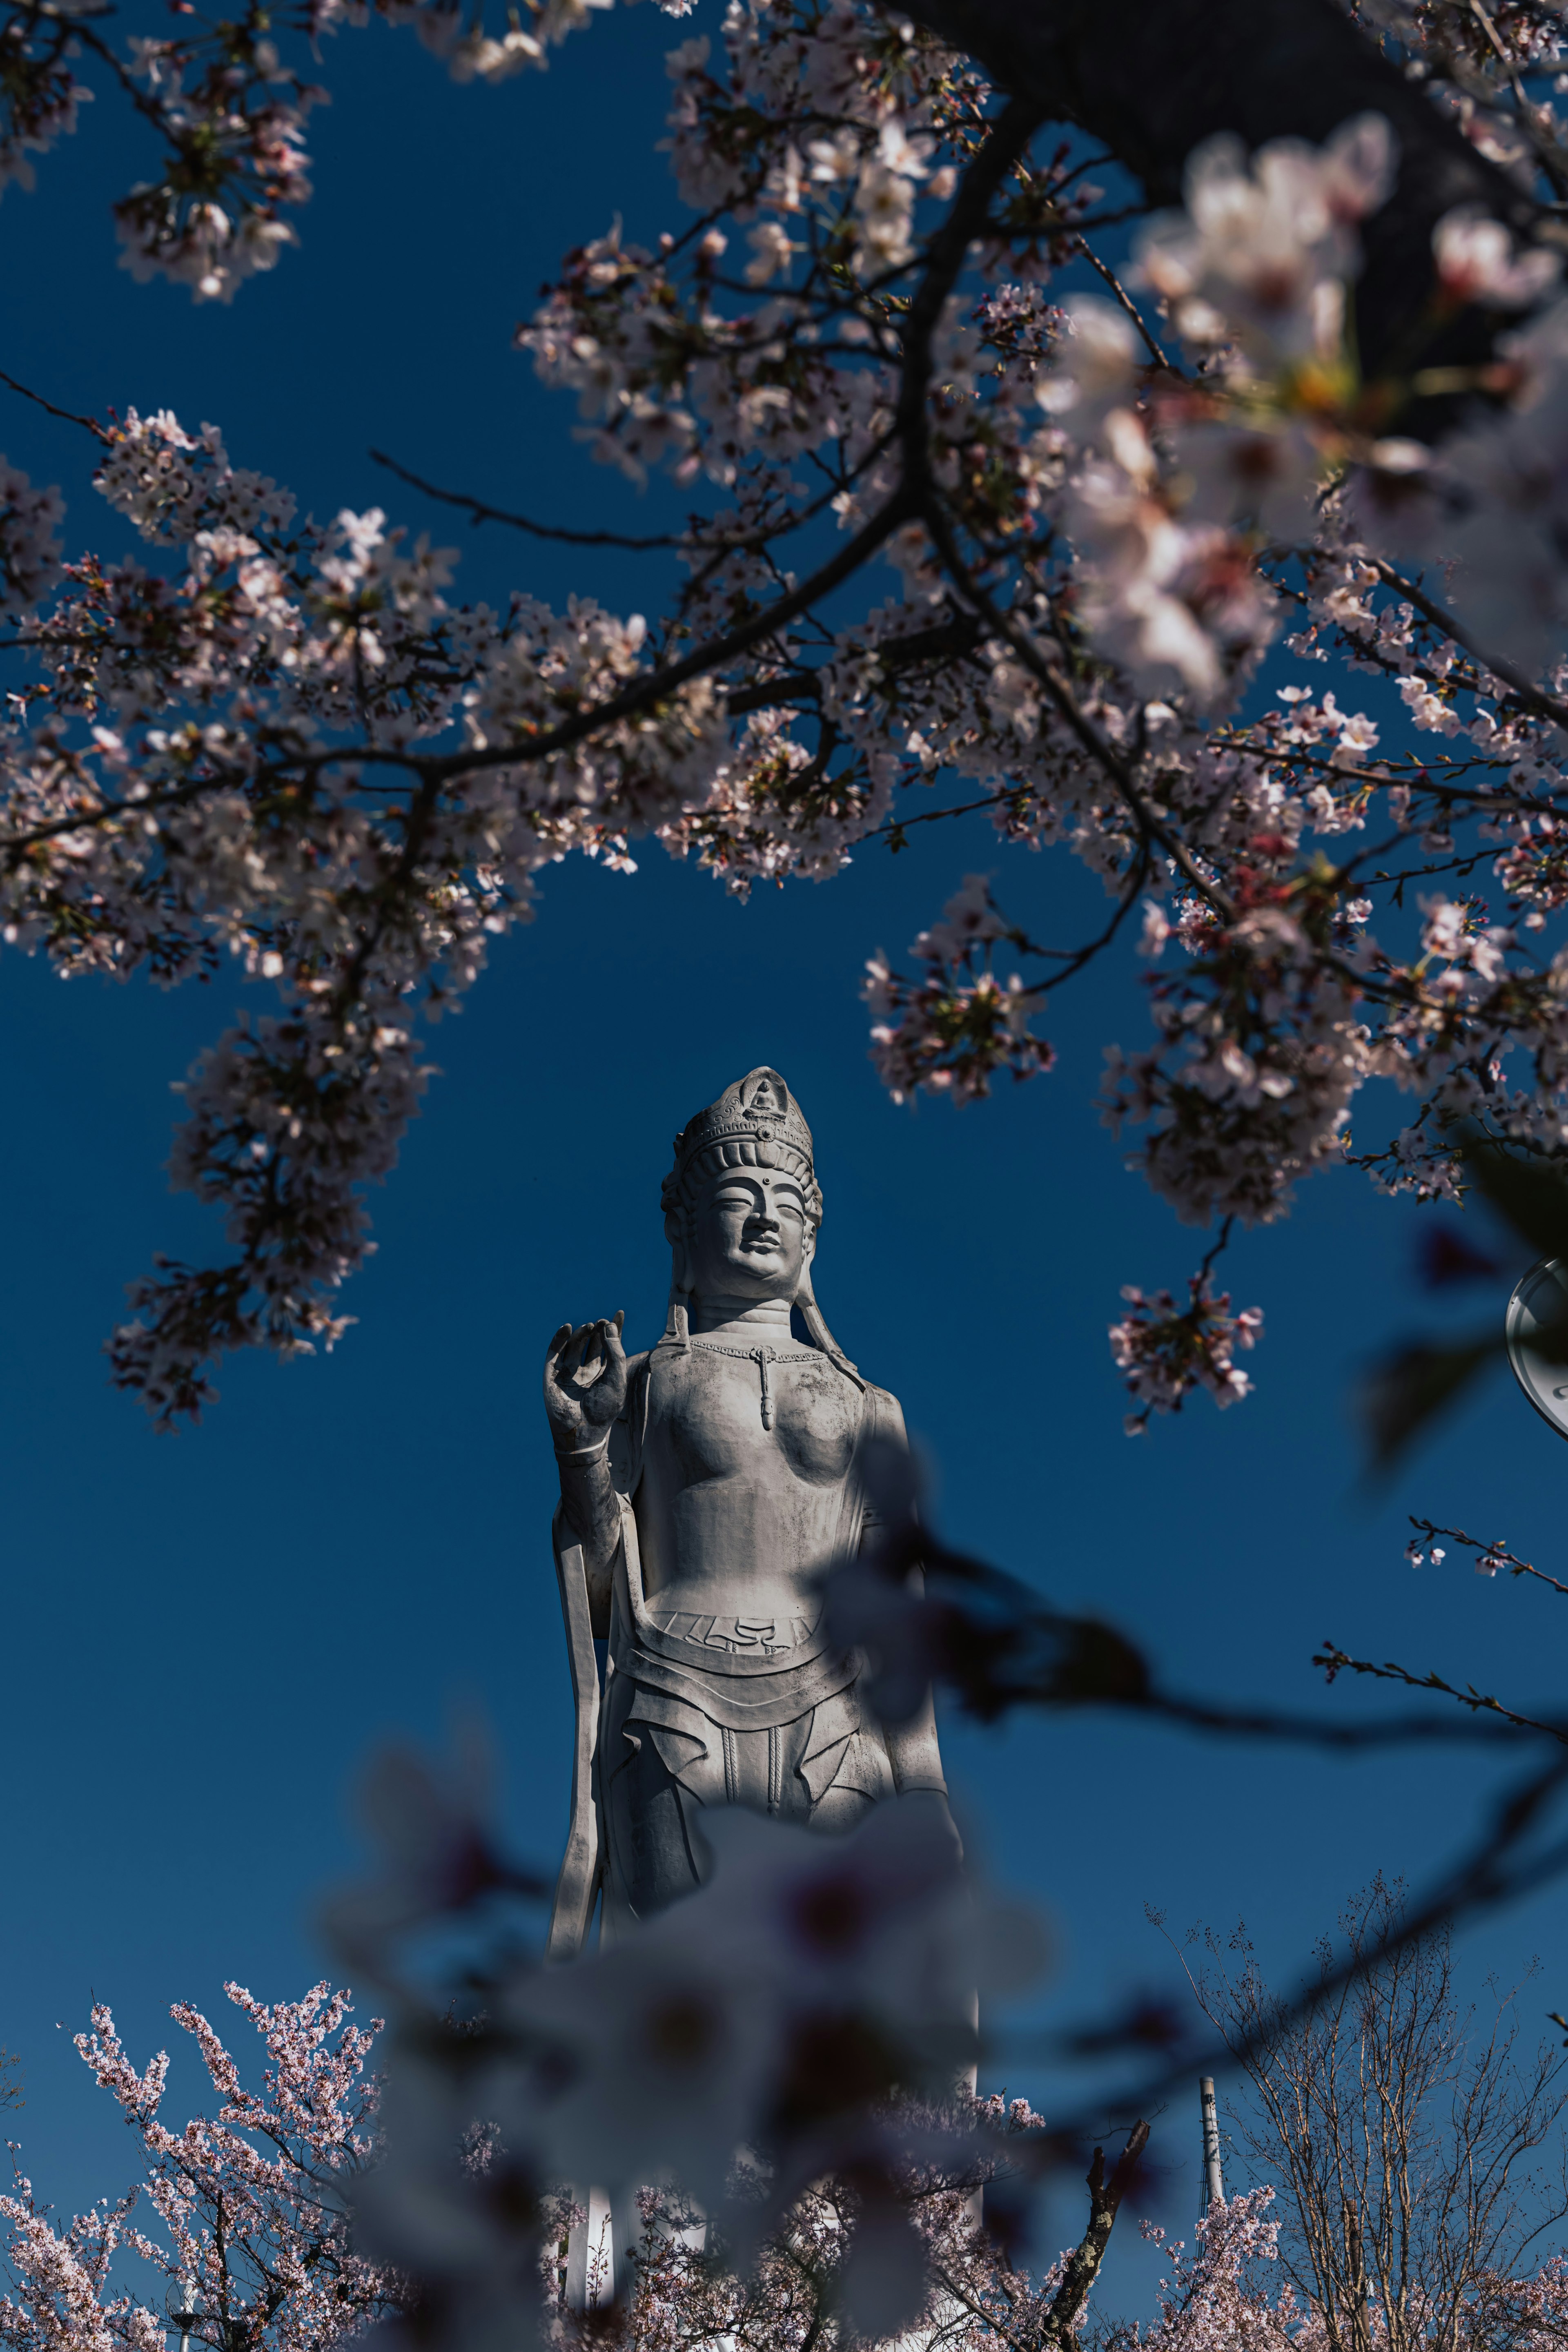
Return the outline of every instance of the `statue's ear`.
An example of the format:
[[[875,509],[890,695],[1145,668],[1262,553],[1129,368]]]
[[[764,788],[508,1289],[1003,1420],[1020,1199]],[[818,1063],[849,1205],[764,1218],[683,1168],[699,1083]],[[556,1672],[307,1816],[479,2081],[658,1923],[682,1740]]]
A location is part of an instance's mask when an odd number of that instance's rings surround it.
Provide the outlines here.
[[[685,1241],[685,1216],[677,1205],[666,1212],[664,1222],[664,1230],[666,1240],[674,1246],[678,1246]]]
[[[808,1221],[805,1229],[802,1245],[802,1266],[809,1265],[814,1255],[816,1237],[816,1228]]]

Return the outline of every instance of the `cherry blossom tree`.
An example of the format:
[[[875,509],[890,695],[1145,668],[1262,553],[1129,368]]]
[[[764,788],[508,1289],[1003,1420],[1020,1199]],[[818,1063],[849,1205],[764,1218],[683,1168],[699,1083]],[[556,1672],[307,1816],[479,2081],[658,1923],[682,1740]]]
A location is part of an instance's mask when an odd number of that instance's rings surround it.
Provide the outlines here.
[[[188,2003],[175,2003],[170,2014],[197,2047],[217,2101],[216,2113],[173,2128],[162,2119],[170,2057],[160,2051],[140,2073],[126,2053],[107,2006],[94,2008],[91,2031],[76,2036],[77,2051],[120,2109],[139,2145],[139,2178],[127,2192],[59,2225],[19,2170],[11,2193],[0,2199],[12,2292],[0,2296],[0,2342],[19,2352],[164,2352],[170,2323],[211,2352],[323,2352],[404,2305],[409,2289],[394,2272],[368,2263],[350,2244],[348,2200],[354,2181],[373,2158],[380,2084],[365,2069],[380,2025],[355,2026],[349,1996],[320,1982],[298,2001],[267,2007],[237,1984],[226,1987],[230,2001],[258,2034],[266,2055],[260,2091],[246,2089],[235,2061],[208,2020]]]
[[[835,2178],[811,2187],[748,2270],[715,2262],[702,2214],[655,2190],[641,2198],[643,2233],[628,2294],[619,2310],[601,2302],[590,2307],[591,2331],[654,2352],[692,2352],[739,2344],[768,2352],[806,2352],[817,2343],[884,2339],[891,2334],[922,2352],[975,2352],[1001,2344],[1011,2352],[1066,2352],[1086,2325],[1088,2298],[1148,2132],[1141,2124],[1113,2167],[1096,2148],[1089,2175],[1090,2211],[1083,2237],[1036,2276],[1011,2260],[998,2232],[981,2224],[977,2203],[1007,2187],[1006,2142],[1042,2129],[1027,2103],[995,2097],[977,2103],[977,2121],[1000,2140],[1000,2149],[959,2176],[937,2167],[911,2166],[897,2177],[877,2211],[867,2212],[864,2184]]]
[[[1301,1180],[1350,1159],[1382,1190],[1453,1198],[1464,1185],[1458,1121],[1526,1157],[1562,1154],[1562,864],[1567,311],[1559,294],[1559,20],[1536,0],[1485,14],[1448,0],[1379,0],[1352,22],[1323,0],[1166,8],[1156,36],[1129,6],[932,0],[903,16],[847,0],[742,0],[673,52],[669,149],[684,222],[649,245],[591,234],[517,338],[539,376],[574,396],[594,454],[634,482],[662,470],[692,501],[685,529],[632,543],[670,566],[656,618],[609,613],[585,590],[557,614],[522,586],[499,611],[455,601],[452,555],[371,512],[300,526],[289,494],[168,410],[78,421],[99,441],[99,490],[141,536],[143,561],[64,555],[60,499],[7,464],[0,500],[0,583],[15,671],[0,781],[0,929],[65,972],[179,982],[232,964],[275,996],[220,1037],[189,1075],[172,1172],[225,1219],[231,1254],[210,1265],[159,1262],[110,1345],[113,1375],[165,1423],[200,1412],[225,1349],[329,1348],[346,1328],[340,1292],[368,1248],[365,1187],[386,1175],[428,1080],[421,1026],[475,984],[492,940],[534,911],[541,868],[572,852],[623,866],[643,835],[735,890],[835,874],[852,854],[934,818],[987,822],[1003,845],[1079,857],[1105,887],[1105,922],[1081,942],[1036,941],[973,877],[906,953],[869,959],[873,1059],[893,1092],[973,1097],[1048,1071],[1051,993],[1133,936],[1147,961],[1152,1039],[1111,1047],[1103,1108],[1159,1195],[1217,1238],[1282,1217]],[[372,13],[320,0],[287,26],[260,7],[144,34],[100,11],[7,0],[0,173],[26,182],[94,94],[136,111],[165,161],[116,211],[127,264],[221,300],[285,253],[307,184],[308,48]],[[1142,1426],[1198,1386],[1230,1402],[1261,1321],[1214,1288],[1211,1250],[1185,1305],[1133,1286],[1112,1339]],[[426,0],[389,6],[464,80],[535,68],[592,10],[552,0],[495,26]],[[1394,680],[1411,730],[1389,744],[1355,700],[1360,677]],[[467,512],[566,541],[583,534],[424,483]],[[1352,1142],[1351,1110],[1371,1081],[1409,1107]]]

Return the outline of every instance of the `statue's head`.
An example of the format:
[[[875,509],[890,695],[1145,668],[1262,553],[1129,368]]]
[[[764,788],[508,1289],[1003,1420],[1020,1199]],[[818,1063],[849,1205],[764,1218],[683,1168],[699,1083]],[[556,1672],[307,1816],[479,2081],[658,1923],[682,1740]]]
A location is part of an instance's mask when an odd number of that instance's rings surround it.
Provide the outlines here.
[[[663,1186],[662,1201],[674,1258],[670,1337],[684,1340],[691,1295],[787,1300],[799,1307],[812,1339],[837,1360],[843,1360],[815,1305],[810,1265],[822,1214],[822,1195],[814,1172],[811,1132],[781,1075],[766,1066],[754,1069],[687,1122],[674,1140],[674,1163]]]

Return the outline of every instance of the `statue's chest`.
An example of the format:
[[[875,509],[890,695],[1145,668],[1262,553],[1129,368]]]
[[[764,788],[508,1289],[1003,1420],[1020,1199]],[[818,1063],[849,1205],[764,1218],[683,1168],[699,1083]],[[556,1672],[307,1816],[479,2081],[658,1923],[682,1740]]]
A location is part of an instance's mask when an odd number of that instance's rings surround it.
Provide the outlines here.
[[[689,1353],[660,1365],[650,1401],[649,1443],[665,1455],[680,1486],[738,1475],[763,1484],[800,1479],[813,1485],[839,1484],[848,1471],[857,1434],[862,1400],[858,1389],[816,1353],[755,1357],[694,1347]]]

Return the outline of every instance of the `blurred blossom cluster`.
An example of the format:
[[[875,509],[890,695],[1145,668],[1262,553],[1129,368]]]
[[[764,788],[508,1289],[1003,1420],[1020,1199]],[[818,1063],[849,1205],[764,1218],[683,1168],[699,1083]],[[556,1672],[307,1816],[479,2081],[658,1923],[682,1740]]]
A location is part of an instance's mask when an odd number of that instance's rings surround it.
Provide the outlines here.
[[[932,2230],[964,2261],[980,2259],[974,2190],[983,2181],[1039,2172],[1047,2158],[1040,2124],[1022,2102],[978,2101],[966,2088],[977,2052],[974,1999],[1016,1992],[1039,1974],[1044,1946],[1033,1916],[967,1879],[945,1807],[915,1796],[876,1807],[855,1832],[831,1839],[733,1809],[705,1820],[707,1878],[697,1893],[615,1942],[564,1965],[540,1966],[532,1936],[513,1931],[510,1906],[540,1891],[498,1858],[469,1780],[443,1780],[409,1757],[392,1757],[371,1780],[367,1806],[383,1844],[381,1873],[332,1905],[329,1930],[362,1980],[374,1981],[392,2015],[381,2160],[355,2190],[357,2243],[417,2279],[422,2329],[454,2346],[514,2343],[528,2311],[542,2327],[557,2307],[567,2236],[584,2226],[591,2187],[606,2200],[640,2248],[632,2284],[623,2240],[598,2290],[645,2312],[684,2271],[691,2298],[755,2295],[803,2231],[833,2233],[821,2277],[795,2275],[796,2303],[879,2338],[915,2320],[930,2300]]]

